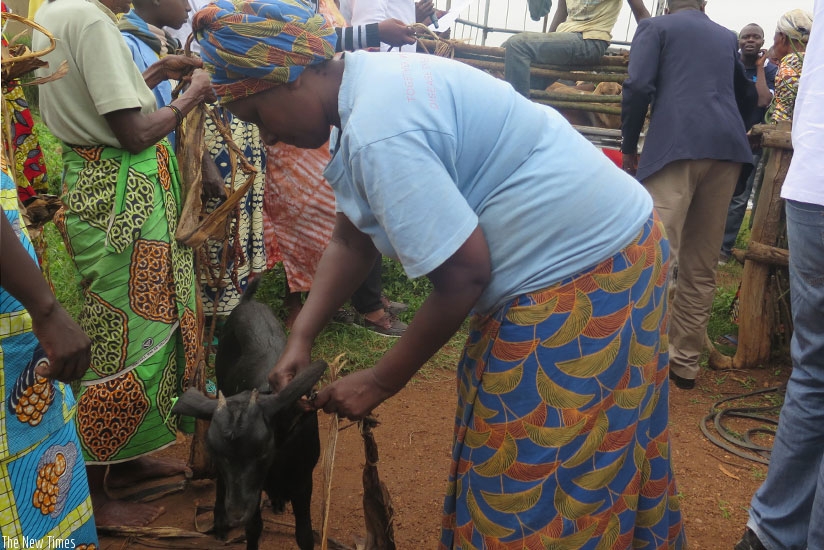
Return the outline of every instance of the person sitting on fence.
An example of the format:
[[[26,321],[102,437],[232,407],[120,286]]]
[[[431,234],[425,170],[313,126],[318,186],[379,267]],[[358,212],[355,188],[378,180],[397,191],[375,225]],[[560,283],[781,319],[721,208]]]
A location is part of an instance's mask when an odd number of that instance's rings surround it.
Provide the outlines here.
[[[537,32],[521,32],[511,37],[504,43],[505,53],[505,80],[511,84],[517,92],[528,98],[530,93],[530,63],[558,65],[596,64],[604,54],[612,38],[611,33],[621,10],[622,0],[559,0],[555,15],[547,33]],[[637,22],[651,16],[642,0],[627,0]]]
[[[335,32],[304,2],[218,0],[196,14],[193,25],[217,96],[238,117],[259,124],[263,140],[311,148],[325,144],[331,125],[338,129],[325,175],[335,191],[338,212],[333,237],[320,262],[311,292],[294,324],[284,353],[269,378],[276,389],[309,364],[312,341],[366,275],[379,252],[400,261],[409,277],[428,276],[434,288],[397,344],[371,368],[355,372],[322,389],[309,406],[352,419],[362,418],[401,389],[472,313],[471,330],[458,371],[458,405],[448,494],[445,499],[440,547],[541,547],[573,540],[590,548],[620,533],[622,544],[685,547],[679,500],[669,458],[667,360],[665,341],[668,245],[648,194],[572,128],[555,110],[527,101],[505,83],[457,61],[421,54],[388,55],[357,52],[335,57]]]

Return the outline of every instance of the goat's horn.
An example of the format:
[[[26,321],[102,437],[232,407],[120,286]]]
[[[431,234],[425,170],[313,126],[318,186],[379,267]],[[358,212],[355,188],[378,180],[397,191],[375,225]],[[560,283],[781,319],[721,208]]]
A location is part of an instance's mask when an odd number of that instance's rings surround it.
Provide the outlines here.
[[[219,392],[218,390],[218,401],[217,410],[222,409],[226,407],[226,401],[225,397],[220,390]]]
[[[249,407],[252,407],[256,403],[258,396],[259,392],[257,388],[256,388],[252,390],[250,399],[249,403]]]

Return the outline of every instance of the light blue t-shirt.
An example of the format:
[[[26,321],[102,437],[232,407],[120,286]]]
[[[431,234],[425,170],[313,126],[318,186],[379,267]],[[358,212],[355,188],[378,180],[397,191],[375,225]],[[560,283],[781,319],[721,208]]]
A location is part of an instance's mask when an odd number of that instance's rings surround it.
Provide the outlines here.
[[[491,282],[473,309],[481,314],[491,312],[518,295],[542,289],[609,258],[630,243],[652,212],[652,199],[638,182],[623,172],[577,132],[555,110],[527,101],[506,83],[459,62],[424,54],[348,52],[338,100],[342,132],[332,140],[333,156],[324,174],[336,193],[337,210],[345,214],[357,228],[370,236],[381,253],[400,261],[410,279],[428,274],[453,255],[480,223],[491,253]]]

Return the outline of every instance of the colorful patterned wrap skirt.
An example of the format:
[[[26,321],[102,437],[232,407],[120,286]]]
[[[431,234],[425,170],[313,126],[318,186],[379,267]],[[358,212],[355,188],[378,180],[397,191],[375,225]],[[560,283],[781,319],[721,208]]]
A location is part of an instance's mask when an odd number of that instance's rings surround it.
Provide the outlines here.
[[[63,207],[54,218],[82,278],[84,306],[78,323],[92,340],[91,365],[83,379],[78,398],[77,426],[86,462],[102,464],[133,459],[172,444],[176,440],[177,416],[169,414],[174,400],[187,382],[199,356],[199,338],[192,250],[173,239],[181,210],[181,190],[176,160],[166,139],[136,155],[117,148],[64,146]]]
[[[685,538],[672,469],[668,428],[667,276],[669,249],[661,221],[653,214],[633,243],[614,256],[586,271],[543,290],[520,296],[490,316],[473,318],[470,333],[458,371],[458,402],[452,463],[445,500],[440,549],[572,549],[685,548]]]
[[[49,360],[32,332],[32,318],[19,302],[0,287],[0,434],[0,530],[5,548],[72,548],[84,550],[94,550],[98,543],[85,467],[74,423],[76,404],[71,389],[60,382],[47,380],[35,373],[36,365]],[[0,190],[0,204],[23,245],[35,262],[34,251],[19,214],[17,190],[4,165]]]
[[[229,250],[224,250],[224,240],[208,239],[204,245],[206,258],[206,272],[202,274],[200,287],[204,313],[208,315],[228,316],[238,304],[250,278],[266,269],[266,252],[264,244],[263,196],[266,177],[266,159],[257,126],[233,117],[228,121],[233,140],[243,152],[245,157],[258,171],[252,186],[236,207],[230,223],[227,245]],[[205,143],[225,182],[233,191],[242,186],[246,180],[242,172],[234,166],[224,140],[211,118],[207,118]],[[218,199],[210,199],[206,204],[206,213],[214,211],[222,201]],[[222,280],[220,267],[225,254],[227,263]]]

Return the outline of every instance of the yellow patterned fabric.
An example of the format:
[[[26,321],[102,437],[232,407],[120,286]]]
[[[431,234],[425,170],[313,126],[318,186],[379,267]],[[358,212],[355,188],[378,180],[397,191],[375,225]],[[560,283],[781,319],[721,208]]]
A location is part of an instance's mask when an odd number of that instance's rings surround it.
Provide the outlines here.
[[[790,53],[781,60],[775,79],[775,91],[771,108],[771,122],[791,121],[793,117],[795,102],[803,66],[803,56],[795,53]]]
[[[440,549],[601,549],[656,548],[685,549],[686,543],[671,464],[668,428],[667,277],[669,249],[660,220],[652,216],[633,243],[607,261],[547,289],[520,296],[488,318],[474,318],[458,373],[458,402],[452,464],[444,509]]]
[[[19,302],[0,287],[0,428],[0,530],[5,548],[76,548],[94,550],[98,545],[85,467],[74,423],[76,404],[71,389],[62,383],[45,379],[35,373],[35,367],[48,359],[31,330],[31,318]],[[18,210],[17,190],[3,162],[0,203],[15,232],[35,262],[34,252]]]

